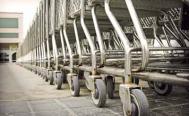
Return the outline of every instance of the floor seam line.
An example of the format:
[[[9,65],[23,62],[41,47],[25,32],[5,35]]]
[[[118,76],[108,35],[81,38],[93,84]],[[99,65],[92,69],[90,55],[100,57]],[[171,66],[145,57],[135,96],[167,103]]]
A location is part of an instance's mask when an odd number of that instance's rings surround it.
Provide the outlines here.
[[[186,105],[188,105],[189,103],[182,103],[184,104],[179,104],[168,106],[159,107],[151,109],[151,111],[160,109],[164,108],[175,107]]]
[[[29,107],[30,113],[33,115],[31,116],[36,116],[34,111],[29,101],[25,101],[27,102],[28,109]]]
[[[59,101],[60,100],[54,99],[55,102],[60,106],[70,113],[71,116],[78,116],[73,110],[64,104]]]

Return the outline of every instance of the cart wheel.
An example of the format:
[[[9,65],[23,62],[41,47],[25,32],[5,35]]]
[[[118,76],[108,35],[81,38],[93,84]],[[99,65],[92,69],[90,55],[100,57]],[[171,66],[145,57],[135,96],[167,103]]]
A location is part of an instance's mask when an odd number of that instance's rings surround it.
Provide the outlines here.
[[[57,73],[56,78],[57,90],[60,90],[62,86],[63,82],[63,80],[62,73]]]
[[[186,89],[189,93],[189,87],[186,87]]]
[[[165,96],[171,93],[172,89],[172,85],[158,82],[154,82],[154,91],[159,95]]]
[[[45,77],[45,82],[48,82],[48,72],[45,72],[45,76],[44,79]]]
[[[41,76],[42,76],[42,79],[45,79],[45,76],[43,72]]]
[[[34,70],[34,73],[37,74],[37,70]]]
[[[104,81],[101,79],[96,79],[95,84],[95,90],[96,91],[92,92],[92,99],[94,103],[97,107],[101,107],[105,106],[106,100],[106,87]]]
[[[41,73],[39,69],[38,68],[37,73],[40,77],[40,75]]]
[[[115,85],[113,77],[109,76],[106,78],[106,88],[108,96],[109,99],[113,99],[114,97],[114,93]]]
[[[139,79],[135,77],[133,77],[132,80],[132,82],[138,85],[139,85]]]
[[[54,84],[54,80],[53,73],[51,70],[49,73],[49,77],[50,85],[53,85]]]
[[[44,73],[43,71],[43,77],[45,80],[46,75],[45,71]]]
[[[78,74],[79,79],[84,79],[84,71],[80,70],[79,69]]]
[[[65,72],[62,73],[63,83],[67,83],[67,73]]]
[[[72,96],[76,96],[74,97],[79,96],[80,90],[80,88],[78,76],[73,76],[72,78],[71,91]]]
[[[45,82],[48,82],[48,79],[46,75],[45,78]]]
[[[134,89],[132,90],[131,91],[131,101],[132,109],[131,116],[148,116],[150,115],[149,104],[147,98],[143,92],[139,89]],[[126,110],[125,112],[125,107],[123,107],[124,114],[127,115]]]
[[[151,89],[154,89],[154,82],[152,81],[148,81],[148,84]]]

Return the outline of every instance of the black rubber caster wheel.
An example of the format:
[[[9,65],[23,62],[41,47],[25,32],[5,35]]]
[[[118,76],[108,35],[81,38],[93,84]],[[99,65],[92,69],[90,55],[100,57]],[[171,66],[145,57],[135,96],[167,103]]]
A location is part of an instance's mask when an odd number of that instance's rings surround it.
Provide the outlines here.
[[[34,73],[37,74],[37,70],[34,70]]]
[[[45,82],[48,82],[48,79],[46,75],[45,78]]]
[[[189,92],[189,87],[184,88],[187,89],[185,90]]]
[[[63,82],[63,80],[62,73],[56,73],[56,80],[57,90],[60,90],[62,86]]]
[[[67,83],[67,73],[66,72],[62,72],[63,83]]]
[[[50,83],[48,84],[53,85],[54,83],[53,72],[51,71],[49,71],[49,79]]]
[[[132,107],[131,116],[150,116],[149,104],[147,98],[143,92],[139,89],[135,89],[131,90],[131,105]],[[127,116],[127,114],[125,110],[125,107],[123,107],[124,114]]]
[[[73,76],[71,82],[71,92],[72,96],[76,97],[80,95],[80,88],[78,76]]]
[[[114,97],[115,84],[114,79],[112,76],[108,76],[107,78],[106,76],[106,86],[107,94],[109,99],[113,99]]]
[[[158,95],[165,96],[171,93],[172,91],[172,85],[158,82],[154,82],[154,90]]]
[[[133,77],[132,80],[132,82],[138,85],[139,85],[139,79],[135,77]]]
[[[84,79],[84,71],[80,70],[79,69],[78,74],[79,79]]]
[[[44,80],[46,77],[46,72],[44,70],[43,75]]]
[[[40,71],[40,70],[37,70],[37,73],[39,77],[41,72]]]
[[[92,99],[94,103],[97,107],[104,107],[106,102],[106,87],[104,81],[101,79],[96,79],[95,82],[95,91],[92,92]]]
[[[154,89],[154,82],[152,81],[148,81],[148,84],[151,89]]]
[[[49,77],[48,71],[45,71],[44,78],[46,83],[47,81],[48,83],[48,75]]]

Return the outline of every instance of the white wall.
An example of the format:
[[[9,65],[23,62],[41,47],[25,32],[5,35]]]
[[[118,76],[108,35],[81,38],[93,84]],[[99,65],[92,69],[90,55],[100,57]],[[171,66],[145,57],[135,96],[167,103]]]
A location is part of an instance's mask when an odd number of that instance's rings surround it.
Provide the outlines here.
[[[0,12],[0,18],[18,18],[18,22],[19,20],[18,25],[19,23],[18,28],[0,28],[0,32],[3,33],[19,33],[19,34],[18,38],[2,38],[0,39],[0,43],[18,43],[22,41],[23,35],[23,14],[21,13],[14,13]]]
[[[30,26],[33,19],[35,13],[37,9],[38,3],[39,5],[40,0],[0,0],[0,12],[19,12],[23,13],[23,37],[21,38],[24,38],[26,34],[29,27]]]

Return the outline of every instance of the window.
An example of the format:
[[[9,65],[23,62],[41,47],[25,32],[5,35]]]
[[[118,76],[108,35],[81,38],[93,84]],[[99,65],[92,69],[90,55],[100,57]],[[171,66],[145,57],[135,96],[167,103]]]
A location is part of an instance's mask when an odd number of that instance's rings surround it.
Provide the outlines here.
[[[0,28],[18,28],[18,18],[0,18]]]
[[[0,33],[0,38],[18,38],[19,34],[18,36],[18,33]]]

